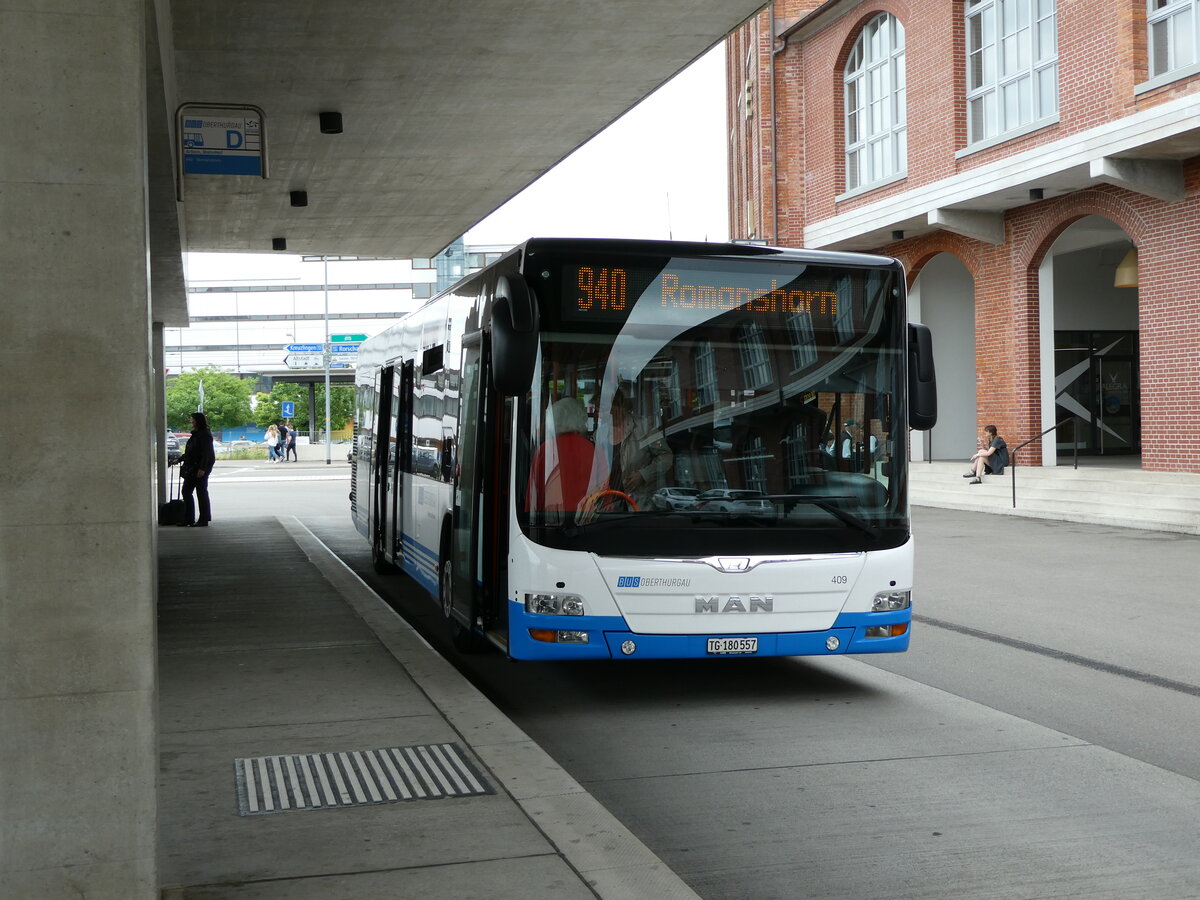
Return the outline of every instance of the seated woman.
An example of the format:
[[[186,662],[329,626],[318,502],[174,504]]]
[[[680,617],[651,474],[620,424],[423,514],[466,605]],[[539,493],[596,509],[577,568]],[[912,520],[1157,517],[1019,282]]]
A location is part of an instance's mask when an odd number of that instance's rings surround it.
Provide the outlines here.
[[[1009,455],[1006,442],[998,435],[996,425],[986,425],[978,443],[979,448],[970,460],[972,469],[962,477],[970,478],[969,484],[980,484],[984,474],[1003,475],[1005,467],[1009,464]]]
[[[526,499],[526,508],[531,511],[574,512],[581,501],[607,479],[608,473],[603,458],[595,455],[593,442],[587,436],[587,417],[582,402],[569,396],[557,401],[548,409],[546,427],[547,440],[538,447],[533,455]],[[594,465],[602,468],[593,478]]]

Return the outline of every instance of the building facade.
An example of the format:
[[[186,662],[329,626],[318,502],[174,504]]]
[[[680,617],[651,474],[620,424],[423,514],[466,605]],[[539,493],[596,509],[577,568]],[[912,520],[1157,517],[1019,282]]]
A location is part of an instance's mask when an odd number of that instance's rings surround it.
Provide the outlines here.
[[[374,336],[459,279],[498,259],[510,247],[494,245],[465,246],[460,238],[433,259],[328,258],[278,254],[193,253],[188,256],[187,283],[190,325],[185,328],[164,328],[164,359],[168,377],[212,365],[245,377],[269,376],[286,380],[290,371],[288,346],[324,344],[329,335],[341,333]]]
[[[911,319],[928,323],[934,335],[941,413],[936,429],[912,439],[915,458],[966,458],[983,423],[995,423],[1012,447],[1054,428],[1019,454],[1023,464],[1053,465],[1068,454],[1137,455],[1147,470],[1200,472],[1200,459],[1190,439],[1192,412],[1200,406],[1200,0],[828,0],[778,0],[728,38],[731,235],[780,245],[879,252],[899,258],[907,268]]]

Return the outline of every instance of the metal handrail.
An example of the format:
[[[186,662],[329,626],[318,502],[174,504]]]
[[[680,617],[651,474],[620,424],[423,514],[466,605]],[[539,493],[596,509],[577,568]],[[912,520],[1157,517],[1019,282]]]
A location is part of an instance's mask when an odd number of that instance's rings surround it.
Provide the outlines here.
[[[1012,470],[1010,478],[1012,487],[1012,508],[1016,509],[1016,484],[1017,452],[1030,444],[1040,440],[1047,434],[1078,417],[1079,416],[1072,415],[1059,422],[1037,435],[1010,449],[1010,458],[1009,463]],[[1078,429],[1074,430],[1074,469],[1078,469]]]

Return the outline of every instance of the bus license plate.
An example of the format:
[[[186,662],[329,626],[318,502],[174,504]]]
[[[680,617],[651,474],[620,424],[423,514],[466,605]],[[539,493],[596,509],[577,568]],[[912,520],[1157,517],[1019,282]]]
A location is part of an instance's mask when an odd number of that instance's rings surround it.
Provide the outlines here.
[[[729,638],[708,638],[707,643],[707,653],[712,654],[749,654],[756,653],[758,649],[758,637],[731,637]]]

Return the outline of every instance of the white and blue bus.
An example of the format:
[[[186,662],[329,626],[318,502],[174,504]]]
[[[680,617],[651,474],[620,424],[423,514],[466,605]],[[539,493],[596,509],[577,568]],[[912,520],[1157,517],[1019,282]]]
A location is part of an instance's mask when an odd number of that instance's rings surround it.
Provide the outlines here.
[[[930,332],[906,321],[904,271],[886,257],[741,245],[622,240],[531,239],[433,299],[359,349],[351,506],[355,525],[370,543],[376,568],[409,573],[440,605],[460,651],[492,643],[515,659],[548,660],[814,655],[904,651],[910,639],[913,553],[907,486],[909,429],[932,428],[937,414]]]

